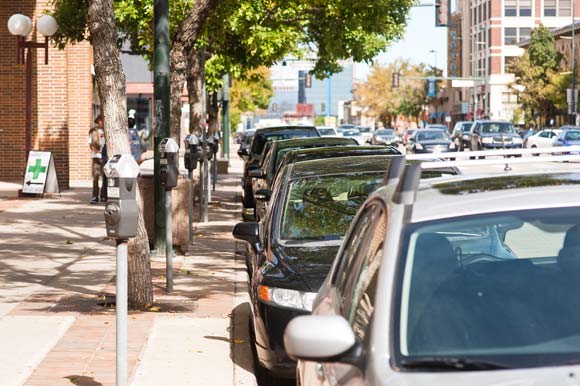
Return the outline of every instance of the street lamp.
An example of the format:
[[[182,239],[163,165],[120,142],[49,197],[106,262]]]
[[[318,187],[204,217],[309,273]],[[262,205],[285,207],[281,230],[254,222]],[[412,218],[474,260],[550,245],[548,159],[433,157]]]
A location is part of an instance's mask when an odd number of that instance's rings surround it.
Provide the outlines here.
[[[31,40],[27,41],[26,37],[32,32],[33,26],[31,19],[27,16],[20,14],[13,14],[8,21],[8,28],[11,34],[16,36],[17,40],[17,53],[17,64],[26,64],[26,92],[25,141],[25,160],[31,148],[32,116],[32,49],[40,48],[45,50],[45,65],[48,65],[48,41],[49,37],[55,34],[58,28],[56,20],[51,15],[43,15],[37,21],[37,31],[41,33],[45,38],[44,43],[38,43]]]

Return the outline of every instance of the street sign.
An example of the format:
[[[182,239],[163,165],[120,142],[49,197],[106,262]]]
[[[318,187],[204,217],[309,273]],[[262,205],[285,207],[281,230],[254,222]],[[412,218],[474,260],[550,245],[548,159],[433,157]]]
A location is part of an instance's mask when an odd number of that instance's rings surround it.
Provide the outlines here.
[[[435,97],[436,95],[436,84],[435,79],[434,77],[430,77],[428,80],[428,91],[427,96],[430,97]]]
[[[58,181],[53,158],[51,152],[31,151],[30,150],[26,167],[23,186],[22,193],[32,194],[55,193],[59,193]]]

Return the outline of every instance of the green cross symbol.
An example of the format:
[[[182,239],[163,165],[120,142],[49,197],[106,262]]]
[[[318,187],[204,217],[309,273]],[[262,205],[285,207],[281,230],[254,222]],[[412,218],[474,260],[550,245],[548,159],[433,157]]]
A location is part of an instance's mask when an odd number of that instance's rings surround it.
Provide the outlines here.
[[[33,173],[33,178],[31,179],[36,180],[41,173],[45,173],[46,172],[46,168],[45,166],[41,166],[41,161],[40,159],[36,159],[35,165],[29,166],[28,171],[29,172]]]

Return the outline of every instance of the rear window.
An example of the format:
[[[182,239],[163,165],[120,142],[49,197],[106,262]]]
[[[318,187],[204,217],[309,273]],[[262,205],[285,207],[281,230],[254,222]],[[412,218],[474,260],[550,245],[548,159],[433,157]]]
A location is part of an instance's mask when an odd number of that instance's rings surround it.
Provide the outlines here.
[[[566,132],[565,136],[565,140],[579,140],[580,138],[580,131],[574,131],[570,130]]]
[[[259,157],[262,153],[265,145],[267,142],[279,140],[291,139],[309,137],[319,137],[318,133],[315,129],[311,130],[302,130],[298,129],[296,130],[288,131],[280,133],[274,134],[263,134],[257,133],[252,143],[252,152],[255,157]]]

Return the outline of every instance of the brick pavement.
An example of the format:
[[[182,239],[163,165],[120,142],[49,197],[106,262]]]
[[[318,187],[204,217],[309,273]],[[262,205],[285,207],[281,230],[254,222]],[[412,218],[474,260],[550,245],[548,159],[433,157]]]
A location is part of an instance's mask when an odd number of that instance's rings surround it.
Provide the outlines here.
[[[26,332],[12,322],[9,333],[27,349],[12,371],[15,375],[11,381],[1,386],[23,385],[30,386],[113,386],[115,381],[115,310],[102,302],[106,294],[114,294],[114,245],[105,239],[101,206],[86,205],[87,189],[78,189],[64,193],[61,199],[25,201],[12,199],[0,201],[0,233],[7,235],[0,240],[0,325],[23,318],[31,323],[47,323],[51,321],[63,331],[58,336],[54,330],[39,331],[36,339],[27,339]],[[235,252],[236,244],[231,235],[231,229],[239,217],[239,180],[240,164],[232,159],[231,175],[221,177],[210,207],[209,224],[197,224],[194,253],[188,256],[176,256],[174,266],[174,293],[165,294],[164,259],[151,258],[156,303],[150,312],[131,312],[129,316],[129,374],[134,377],[133,386],[160,384],[144,380],[167,379],[172,385],[211,384],[255,384],[246,319],[233,319],[240,314],[236,310],[248,307],[243,259]],[[0,361],[10,356],[10,348],[0,346]],[[160,344],[159,336],[169,342],[174,344]]]

